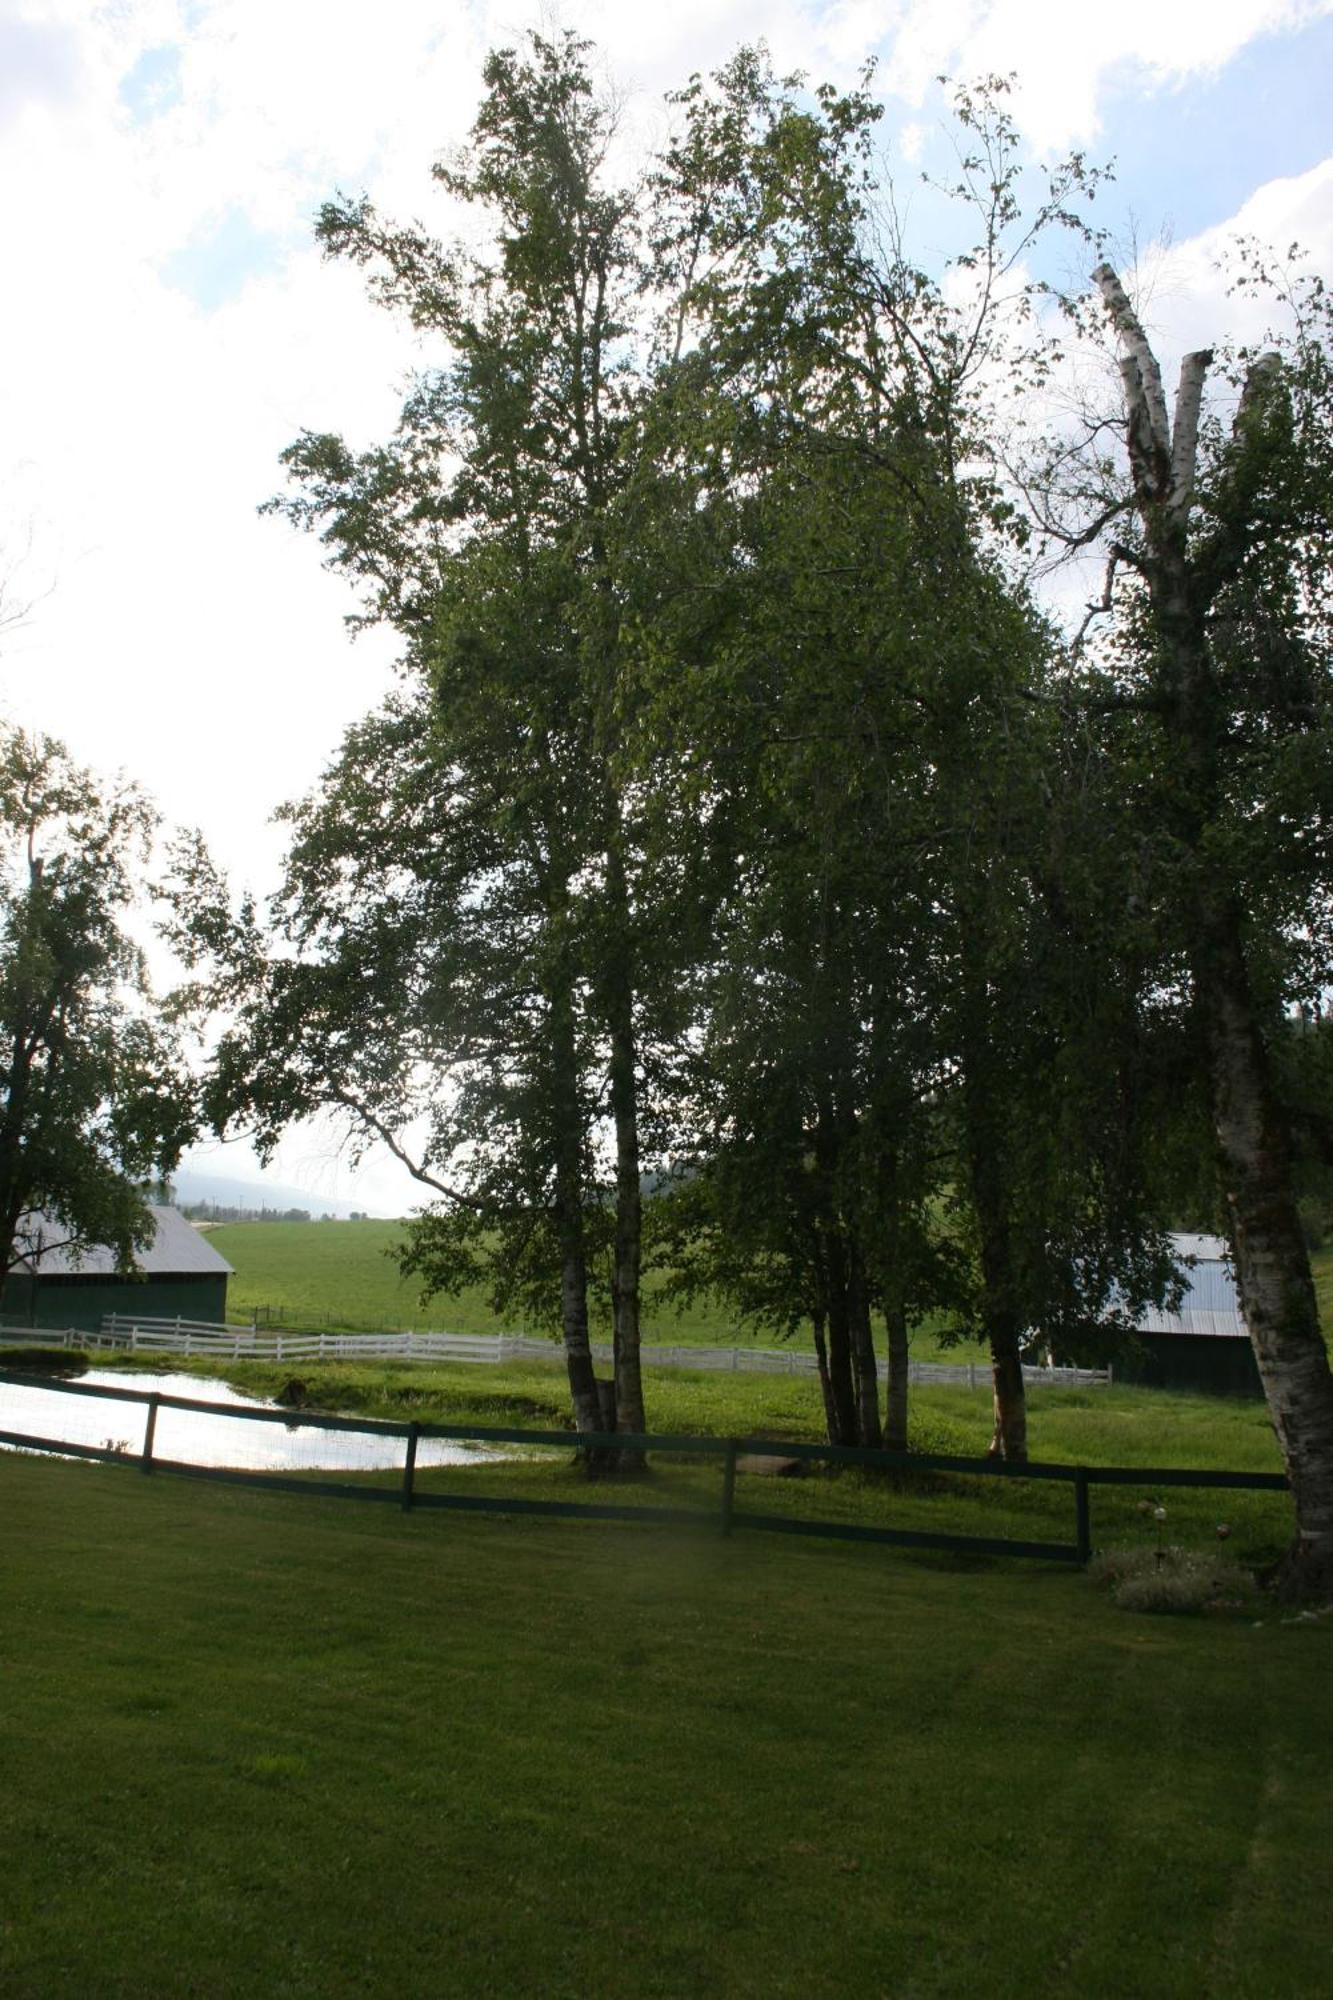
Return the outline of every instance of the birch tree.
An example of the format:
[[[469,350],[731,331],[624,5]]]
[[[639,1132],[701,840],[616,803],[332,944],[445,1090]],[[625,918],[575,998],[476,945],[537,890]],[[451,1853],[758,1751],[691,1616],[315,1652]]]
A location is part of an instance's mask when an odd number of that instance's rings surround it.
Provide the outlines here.
[[[1101,706],[1156,847],[1150,875],[1192,1012],[1211,1111],[1214,1153],[1243,1311],[1294,1496],[1298,1531],[1279,1578],[1291,1593],[1325,1591],[1333,1581],[1333,1385],[1297,1203],[1291,1106],[1282,1095],[1279,1062],[1285,1013],[1333,979],[1329,902],[1333,841],[1333,393],[1328,299],[1317,279],[1288,288],[1297,333],[1283,345],[1221,356],[1203,348],[1185,355],[1170,413],[1159,360],[1117,271],[1103,263],[1093,277],[1120,352],[1128,485],[1107,495],[1091,522],[1109,537],[1107,589],[1101,607],[1120,614],[1120,641]],[[1205,389],[1214,370],[1235,401],[1232,416],[1206,408]],[[1247,279],[1262,279],[1262,262],[1250,254]]]
[[[366,270],[372,294],[434,346],[388,443],[357,453],[338,436],[303,434],[284,456],[295,489],[280,509],[322,538],[330,562],[359,587],[363,620],[387,623],[403,640],[406,701],[352,737],[319,793],[296,809],[297,843],[273,943],[278,959],[307,957],[305,969],[259,964],[246,1051],[235,1037],[217,1100],[257,1114],[339,1107],[363,1130],[398,1145],[437,1207],[416,1226],[410,1264],[432,1289],[474,1276],[478,1256],[498,1280],[555,1242],[562,1325],[578,1426],[605,1429],[588,1347],[588,1292],[594,1239],[609,1252],[616,1428],[646,1429],[639,1357],[644,1093],[657,1023],[673,1012],[671,979],[650,977],[672,931],[638,840],[622,748],[627,700],[619,633],[630,606],[615,517],[636,466],[633,433],[643,380],[637,321],[643,273],[636,195],[608,170],[615,112],[593,92],[585,45],[572,35],[536,36],[487,58],[484,98],[467,148],[435,169],[440,186],[490,234],[466,245],[384,220],[365,199],[328,203],[318,225],[325,252]],[[371,993],[406,971],[409,997],[396,1028],[387,1003],[358,1010],[354,962]],[[359,1087],[350,1089],[310,1040],[336,1017]],[[305,1048],[292,992],[303,979],[343,1012],[310,1011]],[[391,752],[385,795],[405,808],[388,828],[367,780]],[[425,1111],[431,1136],[424,1150],[401,1137],[413,1111]],[[282,1075],[265,1061],[266,1018],[289,1059]]]

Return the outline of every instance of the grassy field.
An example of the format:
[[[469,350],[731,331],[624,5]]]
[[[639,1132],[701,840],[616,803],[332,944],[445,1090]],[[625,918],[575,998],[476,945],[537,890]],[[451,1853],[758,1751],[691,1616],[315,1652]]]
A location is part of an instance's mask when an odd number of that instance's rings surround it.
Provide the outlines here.
[[[0,1987],[13,2000],[70,1995],[310,1996],[825,1996],[1149,1996],[1243,2000],[1330,1993],[1333,1891],[1326,1835],[1333,1743],[1326,1721],[1333,1624],[1149,1619],[1117,1611],[1084,1577],[1035,1567],[926,1563],[856,1548],[493,1518],[429,1516],[142,1479],[130,1472],[0,1456],[7,1555],[1,1798]]]
[[[247,1317],[254,1308],[277,1324],[382,1329],[413,1328],[472,1334],[527,1330],[520,1321],[498,1321],[480,1288],[422,1303],[418,1283],[400,1277],[392,1253],[404,1234],[401,1222],[370,1220],[351,1222],[228,1224],[209,1231],[209,1240],[236,1269],[228,1294],[233,1317]],[[773,1333],[755,1334],[722,1305],[704,1300],[682,1310],[662,1300],[660,1279],[650,1273],[644,1288],[643,1323],[645,1340],[673,1344],[777,1344]],[[924,1332],[915,1338],[913,1352],[930,1360],[942,1354],[936,1341]],[[950,1350],[947,1360],[975,1359],[980,1349]],[[808,1349],[809,1330],[798,1337]],[[609,1326],[595,1329],[609,1339]]]

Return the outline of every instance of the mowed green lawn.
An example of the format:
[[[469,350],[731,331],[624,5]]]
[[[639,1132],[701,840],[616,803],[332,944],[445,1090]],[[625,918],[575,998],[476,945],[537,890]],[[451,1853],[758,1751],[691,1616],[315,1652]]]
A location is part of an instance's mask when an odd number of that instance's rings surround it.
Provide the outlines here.
[[[1083,1576],[1029,1565],[930,1564],[874,1549],[633,1528],[434,1515],[140,1478],[135,1472],[0,1455],[6,1551],[0,1719],[0,1989],[14,2000],[60,1996],[620,1996],[1173,1996],[1320,1995],[1333,1991],[1328,1801],[1333,1788],[1333,1733],[1327,1728],[1333,1622],[1151,1620],[1118,1612]]]
[[[248,1318],[253,1311],[279,1325],[379,1330],[412,1328],[462,1333],[545,1331],[525,1328],[521,1318],[497,1319],[480,1287],[422,1302],[419,1281],[401,1278],[393,1254],[404,1237],[401,1222],[372,1220],[362,1222],[272,1223],[229,1224],[209,1230],[209,1240],[236,1270],[228,1291],[232,1317]],[[703,1299],[682,1310],[662,1300],[660,1275],[650,1273],[644,1285],[643,1326],[645,1340],[670,1344],[777,1345],[772,1332],[754,1333],[721,1303]],[[917,1358],[934,1359],[942,1353],[933,1337],[923,1333],[913,1340]],[[979,1358],[980,1350],[973,1346],[942,1357],[954,1361]],[[810,1350],[809,1328],[796,1337],[804,1350]],[[597,1325],[594,1334],[609,1339],[609,1325]]]

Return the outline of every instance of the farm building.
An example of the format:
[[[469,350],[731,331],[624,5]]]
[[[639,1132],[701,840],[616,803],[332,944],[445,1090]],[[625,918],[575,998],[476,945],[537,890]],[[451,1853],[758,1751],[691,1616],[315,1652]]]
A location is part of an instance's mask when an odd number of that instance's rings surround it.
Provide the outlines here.
[[[1176,1313],[1153,1307],[1138,1321],[1133,1338],[1114,1361],[1116,1379],[1152,1386],[1212,1393],[1261,1395],[1262,1388],[1229,1263],[1227,1243],[1217,1236],[1176,1234],[1171,1239],[1176,1256],[1184,1263],[1185,1292]]]
[[[104,1316],[110,1313],[224,1322],[230,1265],[174,1207],[153,1204],[155,1239],[137,1255],[135,1275],[118,1274],[114,1251],[101,1245],[74,1252],[62,1247],[34,1251],[6,1276],[0,1298],[0,1316],[9,1324],[97,1331]],[[44,1238],[59,1246],[61,1229],[57,1219],[32,1216],[25,1222],[25,1234],[36,1244]]]

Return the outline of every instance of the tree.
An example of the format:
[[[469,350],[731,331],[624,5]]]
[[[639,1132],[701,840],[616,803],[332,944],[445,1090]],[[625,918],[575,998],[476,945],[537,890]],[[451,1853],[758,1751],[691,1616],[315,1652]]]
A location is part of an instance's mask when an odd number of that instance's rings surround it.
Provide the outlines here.
[[[1294,332],[1268,349],[1186,355],[1170,420],[1158,360],[1117,273],[1104,263],[1093,276],[1120,347],[1128,482],[1109,485],[1101,460],[1081,459],[1082,484],[1049,525],[1086,546],[1100,529],[1110,543],[1104,608],[1117,622],[1085,697],[1101,713],[1125,791],[1131,791],[1149,850],[1144,880],[1158,913],[1160,952],[1151,977],[1189,1007],[1196,1067],[1210,1103],[1215,1161],[1244,1313],[1295,1498],[1298,1531],[1280,1578],[1292,1592],[1325,1591],[1333,1580],[1333,1386],[1300,1219],[1293,1110],[1281,1087],[1293,1007],[1315,1004],[1333,976],[1329,891],[1333,808],[1333,393],[1329,300],[1319,279],[1299,278],[1286,289]],[[1235,402],[1232,418],[1204,406],[1205,385],[1215,365]],[[1248,254],[1242,281],[1252,288],[1270,283],[1262,258]]]
[[[337,437],[304,435],[285,456],[297,490],[284,511],[322,534],[331,561],[363,589],[366,618],[387,621],[404,639],[404,695],[353,733],[319,792],[295,810],[292,861],[273,939],[230,937],[244,1031],[227,1038],[213,1104],[271,1121],[330,1104],[396,1147],[439,1201],[414,1229],[410,1265],[432,1288],[448,1288],[486,1269],[505,1298],[520,1283],[530,1307],[557,1295],[579,1426],[606,1428],[588,1347],[588,1297],[593,1257],[609,1254],[617,1428],[645,1429],[639,1346],[644,1098],[672,1001],[670,980],[654,976],[675,935],[639,845],[622,752],[626,693],[620,639],[627,589],[613,517],[636,464],[630,440],[639,386],[634,330],[643,275],[633,192],[611,184],[604,165],[614,121],[592,91],[584,45],[568,35],[492,54],[470,149],[436,177],[494,230],[491,246],[475,252],[384,223],[366,202],[332,202],[319,221],[325,251],[367,268],[375,295],[440,344],[440,366],[416,382],[391,443],[356,455]]]
[[[101,785],[53,740],[7,728],[0,737],[0,1235],[7,1269],[41,1248],[110,1244],[124,1269],[153,1232],[143,1184],[172,1168],[196,1127],[195,1091],[184,1066],[176,1033],[152,1002],[142,954],[126,927],[139,897],[157,815],[131,784]]]
[[[906,1304],[944,1309],[991,1345],[998,1453],[1026,1455],[1022,1347],[1037,1329],[1080,1323],[1162,1289],[1169,1274],[1147,1174],[1145,1099],[1123,1088],[1142,1028],[1094,933],[1071,923],[1063,876],[1087,865],[1074,773],[1045,702],[1059,651],[1013,571],[1014,511],[999,482],[990,382],[1000,363],[1032,387],[1051,361],[1032,333],[1032,288],[1015,275],[1040,230],[1078,223],[1069,206],[1096,181],[1077,159],[1055,172],[1031,216],[1020,210],[1016,142],[998,84],[959,97],[961,197],[978,239],[940,279],[913,267],[885,213],[869,150],[877,109],[863,92],[806,94],[745,51],[716,79],[684,93],[685,125],[663,168],[662,241],[689,277],[675,350],[676,457],[693,466],[700,520],[714,520],[713,628],[685,676],[676,643],[657,647],[683,782],[715,816],[721,799],[742,867],[735,904],[723,899],[702,1044],[713,1064],[710,1119],[677,1205],[698,1224],[714,1201],[703,1263],[676,1232],[685,1275],[712,1272],[758,1312],[814,1319],[834,1436],[870,1443],[879,1435],[870,1311],[885,1312],[892,1354],[904,1361]],[[896,1438],[903,1404],[890,1382]]]

